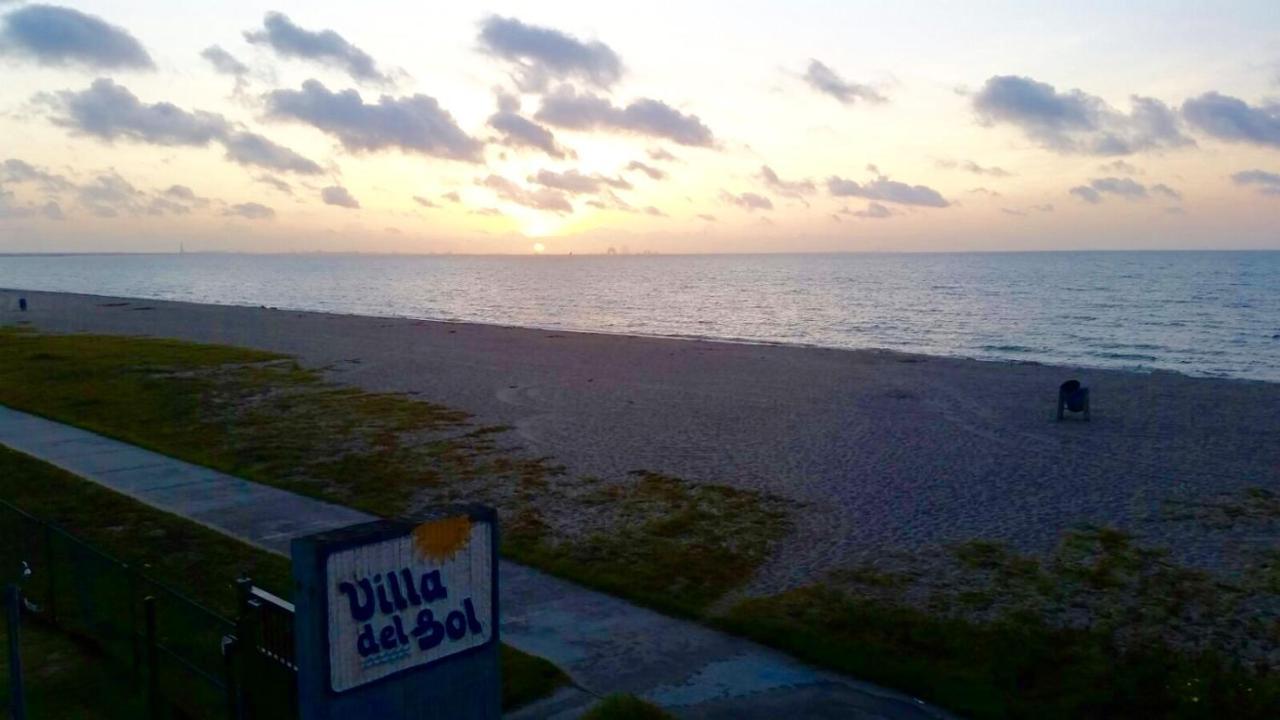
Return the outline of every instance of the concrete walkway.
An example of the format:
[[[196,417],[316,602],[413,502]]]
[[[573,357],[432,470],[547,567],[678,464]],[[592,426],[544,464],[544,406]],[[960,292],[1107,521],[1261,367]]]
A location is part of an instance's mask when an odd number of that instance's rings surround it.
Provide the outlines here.
[[[520,718],[573,718],[600,696],[616,692],[634,693],[686,718],[943,718],[946,713],[901,695],[811,667],[760,645],[687,621],[674,619],[508,561],[500,562],[501,636],[511,646],[549,659],[569,674],[577,685],[513,714]],[[287,556],[293,537],[372,519],[367,514],[220,473],[86,431],[0,406],[0,443],[158,508],[178,514],[271,552]]]

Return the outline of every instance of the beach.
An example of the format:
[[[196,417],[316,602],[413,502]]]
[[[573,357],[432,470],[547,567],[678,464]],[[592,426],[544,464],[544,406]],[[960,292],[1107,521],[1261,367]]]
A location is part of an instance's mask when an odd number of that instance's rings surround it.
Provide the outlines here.
[[[793,531],[745,590],[749,594],[774,592],[816,581],[836,570],[903,552],[927,555],[937,548],[983,538],[1036,554],[1049,551],[1067,529],[1086,523],[1126,530],[1146,544],[1167,548],[1177,562],[1229,575],[1245,567],[1245,557],[1274,546],[1274,536],[1250,525],[1197,522],[1195,511],[1252,488],[1276,490],[1280,477],[1280,384],[940,357],[871,350],[845,350],[584,333],[24,291],[30,311],[5,310],[5,324],[25,320],[41,331],[144,335],[250,347],[294,355],[306,367],[321,368],[336,381],[369,390],[399,392],[471,413],[478,422],[510,427],[500,440],[524,455],[550,458],[573,474],[615,480],[636,469],[759,492],[795,503]],[[1092,421],[1055,421],[1056,386],[1073,377],[1092,389]],[[3,291],[3,308],[14,308],[17,291]]]

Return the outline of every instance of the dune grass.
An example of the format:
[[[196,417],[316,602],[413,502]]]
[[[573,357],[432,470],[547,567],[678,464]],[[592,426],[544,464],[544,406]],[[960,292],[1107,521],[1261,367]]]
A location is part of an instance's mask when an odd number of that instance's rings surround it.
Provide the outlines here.
[[[587,713],[582,716],[582,720],[672,720],[673,716],[667,713],[657,706],[640,699],[632,695],[614,694],[606,697],[590,709]]]
[[[0,327],[0,403],[252,480],[385,516],[400,515],[429,502],[478,501],[497,506],[502,514],[505,555],[599,588],[636,597],[676,612],[696,613],[747,579],[767,557],[769,544],[784,535],[787,521],[778,501],[755,494],[642,473],[619,485],[563,476],[563,470],[544,459],[523,457],[497,444],[503,428],[473,424],[467,414],[398,394],[368,393],[326,381],[320,372],[299,367],[291,358],[261,351],[149,338],[91,335],[54,335]],[[552,531],[544,516],[550,505],[560,506],[589,529],[582,536],[567,537]]]
[[[979,539],[951,548],[965,581],[949,589],[941,579],[913,577],[913,570],[886,571],[867,568],[849,572],[831,582],[740,603],[718,620],[724,627],[761,639],[811,661],[926,698],[972,718],[1270,718],[1280,706],[1280,677],[1266,668],[1246,668],[1219,650],[1172,648],[1167,639],[1180,632],[1198,639],[1211,632],[1197,622],[1206,617],[1244,624],[1247,638],[1280,640],[1280,626],[1250,612],[1250,601],[1269,591],[1268,565],[1237,587],[1169,562],[1163,552],[1139,546],[1130,535],[1111,528],[1086,526],[1065,533],[1057,550],[1046,559],[1024,556],[999,543]],[[929,582],[926,608],[901,600],[914,582]],[[1075,628],[1063,615],[1076,617]]]
[[[0,446],[0,498],[41,519],[55,524],[98,549],[142,570],[147,575],[226,617],[235,617],[237,600],[234,579],[248,575],[257,584],[284,598],[290,597],[292,584],[288,560],[238,541],[193,522],[156,509],[75,476],[53,466]],[[109,663],[100,662],[92,645],[65,638],[51,629],[29,623],[33,628],[25,653],[34,691],[51,710],[37,717],[81,717],[74,709],[84,700],[85,692],[61,693],[61,686],[94,688],[113,672]],[[504,645],[502,651],[503,707],[511,709],[548,695],[569,680],[550,662]],[[123,709],[112,717],[137,717],[142,715]]]
[[[1188,608],[1211,613],[1226,591],[1201,575],[1177,568],[1105,527],[1068,536],[1055,560],[1025,557],[993,542],[976,541],[953,548],[957,565],[982,582],[934,593],[925,608],[898,597],[917,579],[893,569],[855,568],[821,583],[770,597],[748,599],[723,612],[723,599],[750,579],[789,530],[792,506],[775,498],[643,472],[609,482],[569,476],[545,459],[529,459],[500,446],[501,428],[477,426],[463,413],[400,395],[367,393],[338,386],[287,357],[249,350],[141,338],[48,335],[0,328],[0,402],[250,479],[380,514],[394,516],[424,503],[464,499],[491,503],[501,510],[504,556],[666,611],[694,617],[790,651],[800,657],[911,693],[974,718],[1038,717],[1210,717],[1271,718],[1280,698],[1274,673],[1235,667],[1227,657],[1166,647],[1151,629],[1178,619]],[[1262,490],[1241,503],[1175,511],[1207,514],[1215,522],[1274,515],[1274,497]],[[1280,553],[1259,567],[1257,592],[1280,591]],[[1048,606],[1090,614],[1084,626],[1045,621]],[[1280,642],[1280,625],[1259,624],[1258,632]],[[564,531],[565,515],[578,524],[575,532]]]

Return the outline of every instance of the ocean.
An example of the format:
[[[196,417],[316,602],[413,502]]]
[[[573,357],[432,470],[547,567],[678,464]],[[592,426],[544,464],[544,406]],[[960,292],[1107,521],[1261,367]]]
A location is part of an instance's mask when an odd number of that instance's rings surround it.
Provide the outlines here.
[[[0,256],[0,287],[384,316],[465,321],[541,328],[855,348],[880,348],[940,355],[1151,371],[1161,369],[1196,375],[1280,382],[1280,252],[1065,252],[1061,253],[523,256],[251,255],[245,254]]]

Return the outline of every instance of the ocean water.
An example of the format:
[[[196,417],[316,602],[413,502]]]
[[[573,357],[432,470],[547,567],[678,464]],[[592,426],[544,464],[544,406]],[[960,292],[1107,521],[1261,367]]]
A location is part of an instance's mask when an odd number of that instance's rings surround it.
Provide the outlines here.
[[[843,348],[882,348],[942,355],[1141,370],[1168,369],[1195,375],[1280,381],[1280,252],[1084,252],[1080,253],[708,255],[698,256],[463,256],[241,255],[236,254],[0,256],[0,287],[31,289],[371,315],[468,321],[545,328],[786,343]]]

